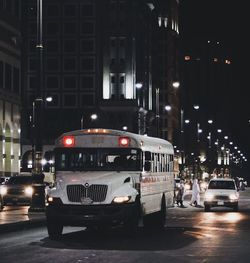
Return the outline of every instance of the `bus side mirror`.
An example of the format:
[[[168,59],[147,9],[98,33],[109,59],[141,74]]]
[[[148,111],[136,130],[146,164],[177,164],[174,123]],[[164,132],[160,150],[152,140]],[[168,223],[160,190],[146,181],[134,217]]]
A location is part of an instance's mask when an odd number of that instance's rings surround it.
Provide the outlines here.
[[[151,161],[151,152],[147,151],[145,151],[145,161]]]
[[[148,172],[151,170],[151,162],[150,161],[146,161],[144,165],[144,170]]]

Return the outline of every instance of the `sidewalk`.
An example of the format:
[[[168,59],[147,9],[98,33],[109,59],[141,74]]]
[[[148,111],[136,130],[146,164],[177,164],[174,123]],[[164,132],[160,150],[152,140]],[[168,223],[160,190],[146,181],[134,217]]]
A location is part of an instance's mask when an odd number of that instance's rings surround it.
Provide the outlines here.
[[[19,207],[5,206],[3,210],[1,211],[0,212],[0,233],[20,230],[32,227],[44,226],[46,225],[46,221],[45,212],[28,212],[29,206]]]

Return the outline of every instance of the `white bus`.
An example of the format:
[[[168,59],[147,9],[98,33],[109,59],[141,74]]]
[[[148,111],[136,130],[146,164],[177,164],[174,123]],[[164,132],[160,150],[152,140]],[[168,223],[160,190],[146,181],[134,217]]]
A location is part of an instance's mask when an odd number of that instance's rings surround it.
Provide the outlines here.
[[[117,224],[122,224],[130,231],[135,231],[140,222],[149,227],[165,227],[166,209],[173,206],[174,185],[173,160],[174,151],[172,144],[163,139],[140,135],[123,131],[99,128],[78,130],[62,134],[56,141],[55,146],[55,187],[49,190],[46,205],[46,214],[48,234],[51,239],[61,238],[64,226],[108,227]]]

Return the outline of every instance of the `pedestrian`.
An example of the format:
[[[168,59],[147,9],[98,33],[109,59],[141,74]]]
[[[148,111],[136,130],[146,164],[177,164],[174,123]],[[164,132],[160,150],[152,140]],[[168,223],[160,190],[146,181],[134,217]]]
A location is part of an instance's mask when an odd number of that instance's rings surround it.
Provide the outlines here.
[[[182,179],[180,182],[180,187],[179,185],[178,191],[176,197],[176,201],[177,205],[183,208],[184,208],[183,202],[184,198],[184,190],[185,192],[184,182]]]
[[[200,187],[198,181],[198,179],[194,179],[194,181],[192,187],[192,195],[190,205],[195,206],[200,206]]]

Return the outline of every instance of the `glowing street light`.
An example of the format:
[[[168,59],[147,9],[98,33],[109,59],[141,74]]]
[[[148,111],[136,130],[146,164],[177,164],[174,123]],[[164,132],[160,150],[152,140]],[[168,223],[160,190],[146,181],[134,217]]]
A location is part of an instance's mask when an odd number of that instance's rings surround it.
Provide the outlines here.
[[[172,109],[170,105],[166,105],[165,108],[166,111],[170,111]]]

